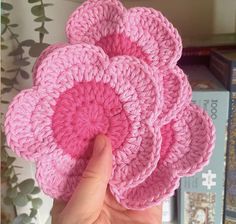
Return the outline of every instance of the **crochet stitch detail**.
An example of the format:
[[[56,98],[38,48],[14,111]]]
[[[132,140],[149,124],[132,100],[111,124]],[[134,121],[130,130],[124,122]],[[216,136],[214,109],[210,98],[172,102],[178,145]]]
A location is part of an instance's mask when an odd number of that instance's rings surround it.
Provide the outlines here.
[[[181,55],[182,46],[180,37],[177,31],[167,19],[159,12],[153,9],[139,7],[126,10],[118,0],[88,0],[74,11],[67,22],[66,32],[69,43],[59,43],[52,45],[45,49],[35,63],[33,70],[33,76],[34,86],[19,93],[13,100],[9,106],[4,125],[8,144],[17,155],[36,163],[36,177],[39,185],[44,192],[55,199],[69,200],[78,183],[91,155],[94,139],[97,134],[102,133],[108,136],[111,140],[112,145],[113,163],[112,173],[109,183],[110,190],[118,202],[126,208],[138,210],[157,205],[174,193],[182,176],[192,175],[201,170],[208,163],[214,147],[215,137],[215,129],[209,116],[199,107],[191,103],[192,91],[186,75],[176,64]]]

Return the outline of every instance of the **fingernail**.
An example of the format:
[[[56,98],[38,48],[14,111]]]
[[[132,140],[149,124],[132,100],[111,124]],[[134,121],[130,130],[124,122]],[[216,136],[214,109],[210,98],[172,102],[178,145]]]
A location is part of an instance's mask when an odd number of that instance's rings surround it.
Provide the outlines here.
[[[93,152],[93,156],[97,156],[101,155],[105,148],[106,148],[106,144],[107,140],[105,135],[98,135],[95,140],[94,145]]]

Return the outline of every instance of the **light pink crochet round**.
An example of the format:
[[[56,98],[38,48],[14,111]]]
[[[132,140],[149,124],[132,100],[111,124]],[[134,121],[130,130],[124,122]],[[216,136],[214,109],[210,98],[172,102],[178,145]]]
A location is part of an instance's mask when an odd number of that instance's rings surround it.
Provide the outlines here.
[[[102,133],[107,135],[111,140],[113,151],[113,170],[109,184],[111,191],[119,203],[128,209],[142,209],[158,204],[173,193],[178,186],[180,177],[194,174],[206,165],[212,152],[215,138],[215,131],[211,120],[205,112],[195,105],[191,104],[191,89],[186,76],[176,63],[181,54],[181,40],[177,32],[169,22],[158,12],[152,9],[140,8],[135,8],[127,10],[117,0],[89,0],[76,10],[69,19],[67,26],[67,34],[70,44],[65,43],[52,45],[43,52],[36,62],[33,69],[34,85],[31,89],[24,90],[14,98],[6,114],[5,129],[8,144],[19,156],[36,162],[37,170],[36,174],[39,185],[45,193],[54,198],[68,200],[76,187],[91,155],[94,140],[96,135]]]
[[[137,57],[143,60],[148,64],[165,70],[168,67],[174,67],[181,55],[182,47],[181,39],[177,31],[173,26],[160,12],[150,8],[138,7],[127,10],[118,0],[91,0],[86,2],[75,10],[70,17],[67,23],[66,31],[69,42],[73,44],[79,42],[83,42],[96,45],[102,47],[107,54],[111,57],[119,55],[128,55]]]

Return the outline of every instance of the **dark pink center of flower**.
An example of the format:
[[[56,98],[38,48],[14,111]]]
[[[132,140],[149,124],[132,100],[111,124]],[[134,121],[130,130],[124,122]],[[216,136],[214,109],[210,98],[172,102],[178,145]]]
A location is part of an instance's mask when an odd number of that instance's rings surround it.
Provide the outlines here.
[[[106,53],[109,57],[111,57],[123,55],[134,56],[144,61],[148,64],[150,64],[150,61],[147,54],[143,52],[142,48],[135,42],[131,42],[130,38],[123,34],[112,34],[101,38],[96,44],[96,45],[101,47]]]
[[[58,145],[67,153],[74,157],[84,157],[88,158],[91,154],[93,143],[95,136],[101,133],[106,134],[111,139],[113,150],[119,149],[125,141],[126,137],[129,132],[129,121],[120,101],[119,97],[109,85],[101,83],[89,82],[77,83],[74,87],[62,93],[58,99],[52,121],[52,127],[55,140]]]

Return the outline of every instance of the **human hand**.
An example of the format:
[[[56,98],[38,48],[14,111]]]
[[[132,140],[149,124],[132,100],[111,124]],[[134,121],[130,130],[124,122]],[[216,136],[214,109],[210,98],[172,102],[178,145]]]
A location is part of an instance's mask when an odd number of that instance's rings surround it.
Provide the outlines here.
[[[109,139],[103,135],[98,135],[95,140],[92,156],[75,191],[67,204],[65,202],[54,200],[52,211],[52,224],[125,224],[160,224],[162,217],[162,207],[160,206],[151,208],[141,211],[128,210],[122,207],[113,197],[107,187],[111,173],[112,167],[112,148]]]

